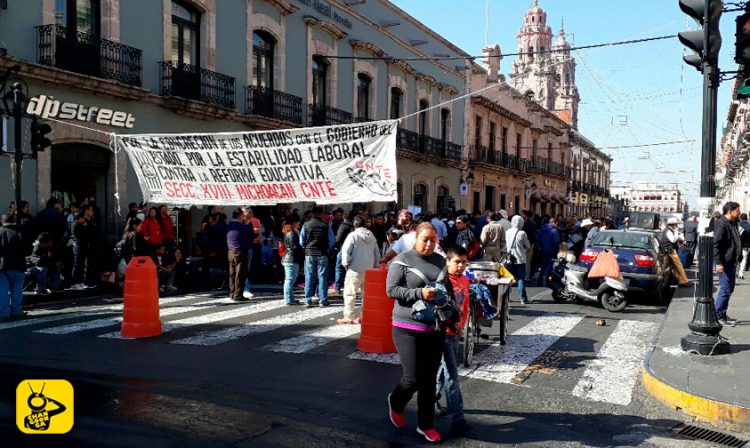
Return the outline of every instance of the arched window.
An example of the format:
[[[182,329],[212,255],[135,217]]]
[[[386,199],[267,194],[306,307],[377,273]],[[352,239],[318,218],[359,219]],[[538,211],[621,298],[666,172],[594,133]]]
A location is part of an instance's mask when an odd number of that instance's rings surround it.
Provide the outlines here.
[[[312,101],[314,106],[322,107],[327,105],[327,90],[328,62],[323,56],[315,55],[312,62]]]
[[[449,195],[449,190],[447,186],[443,185],[437,188],[437,193],[436,212],[442,212],[447,211],[447,199]]]
[[[255,31],[253,34],[253,81],[256,86],[269,89],[273,89],[274,48],[276,43],[275,39],[268,33],[261,31]]]
[[[199,53],[200,41],[199,35],[200,25],[200,16],[198,12],[184,3],[176,1],[172,1],[172,61],[176,62],[180,65],[184,64],[197,66],[200,65],[200,57]]]
[[[421,207],[422,211],[425,212],[427,211],[428,187],[422,183],[418,183],[414,185],[413,192],[413,197],[412,201],[415,206]]]
[[[403,91],[396,87],[392,87],[390,93],[391,91],[390,110],[390,119],[399,119],[402,115],[402,111]]]
[[[450,124],[450,110],[445,108],[441,109],[441,118],[440,137],[443,142],[447,142],[449,138]]]
[[[357,114],[358,118],[368,120],[370,119],[370,90],[372,82],[371,78],[365,74],[360,73],[357,78]]]

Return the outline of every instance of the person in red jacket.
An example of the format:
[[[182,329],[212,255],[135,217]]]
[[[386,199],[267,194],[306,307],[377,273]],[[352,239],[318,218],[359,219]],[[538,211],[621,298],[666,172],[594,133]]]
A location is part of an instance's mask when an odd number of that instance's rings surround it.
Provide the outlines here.
[[[446,392],[447,415],[452,418],[451,431],[454,435],[461,436],[473,428],[466,421],[464,417],[462,396],[459,384],[458,367],[460,335],[465,325],[469,315],[470,297],[470,287],[469,280],[464,274],[468,261],[468,250],[462,246],[454,245],[449,248],[446,256],[448,272],[453,291],[453,299],[460,312],[460,322],[446,328],[446,336],[441,365],[438,371],[436,391],[436,407],[438,411],[443,411],[439,403],[441,391],[445,386]]]
[[[168,207],[165,205],[161,205],[159,208],[160,216],[162,224],[163,232],[163,236],[164,244],[169,254],[172,255],[177,246],[175,227],[173,221],[171,217],[168,213]]]
[[[154,253],[159,246],[163,245],[164,241],[162,220],[158,210],[156,207],[151,207],[147,216],[142,225],[141,231],[150,249],[149,252]]]

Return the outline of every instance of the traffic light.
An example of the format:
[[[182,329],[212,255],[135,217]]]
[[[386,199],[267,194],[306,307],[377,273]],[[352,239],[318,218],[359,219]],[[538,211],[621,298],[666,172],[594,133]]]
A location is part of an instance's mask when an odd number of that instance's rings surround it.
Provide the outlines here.
[[[735,56],[735,63],[743,65],[748,65],[750,62],[750,11],[747,11],[736,18],[736,33]]]
[[[724,6],[722,0],[679,0],[680,9],[702,26],[702,30],[679,32],[678,37],[683,44],[692,50],[695,54],[684,56],[684,61],[698,70],[703,71],[702,63],[717,63],[721,44],[721,37],[719,27],[719,22]]]
[[[31,125],[31,148],[33,157],[36,158],[38,152],[42,151],[51,146],[51,141],[45,136],[52,131],[51,125],[44,123],[39,123],[36,117],[33,117]]]

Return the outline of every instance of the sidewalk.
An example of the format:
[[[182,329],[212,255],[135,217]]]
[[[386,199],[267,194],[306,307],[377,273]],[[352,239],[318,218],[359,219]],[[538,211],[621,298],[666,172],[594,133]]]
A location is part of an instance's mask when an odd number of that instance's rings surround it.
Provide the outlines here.
[[[682,352],[680,339],[689,333],[688,325],[693,315],[694,289],[679,287],[666,313],[652,350],[647,356],[644,364],[643,381],[645,386],[653,396],[699,419],[719,427],[741,432],[750,432],[750,382],[748,378],[750,365],[750,279],[739,280],[730,302],[729,315],[739,321],[735,327],[725,326],[720,334],[731,343],[731,353],[726,355],[706,356]],[[719,284],[715,280],[715,291]]]

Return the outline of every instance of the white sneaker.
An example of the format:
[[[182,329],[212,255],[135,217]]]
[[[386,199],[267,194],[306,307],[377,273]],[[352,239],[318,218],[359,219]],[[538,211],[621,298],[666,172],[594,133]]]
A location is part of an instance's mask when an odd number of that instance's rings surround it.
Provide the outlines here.
[[[249,291],[244,291],[243,293],[243,297],[246,299],[250,299],[254,297],[253,293]]]

